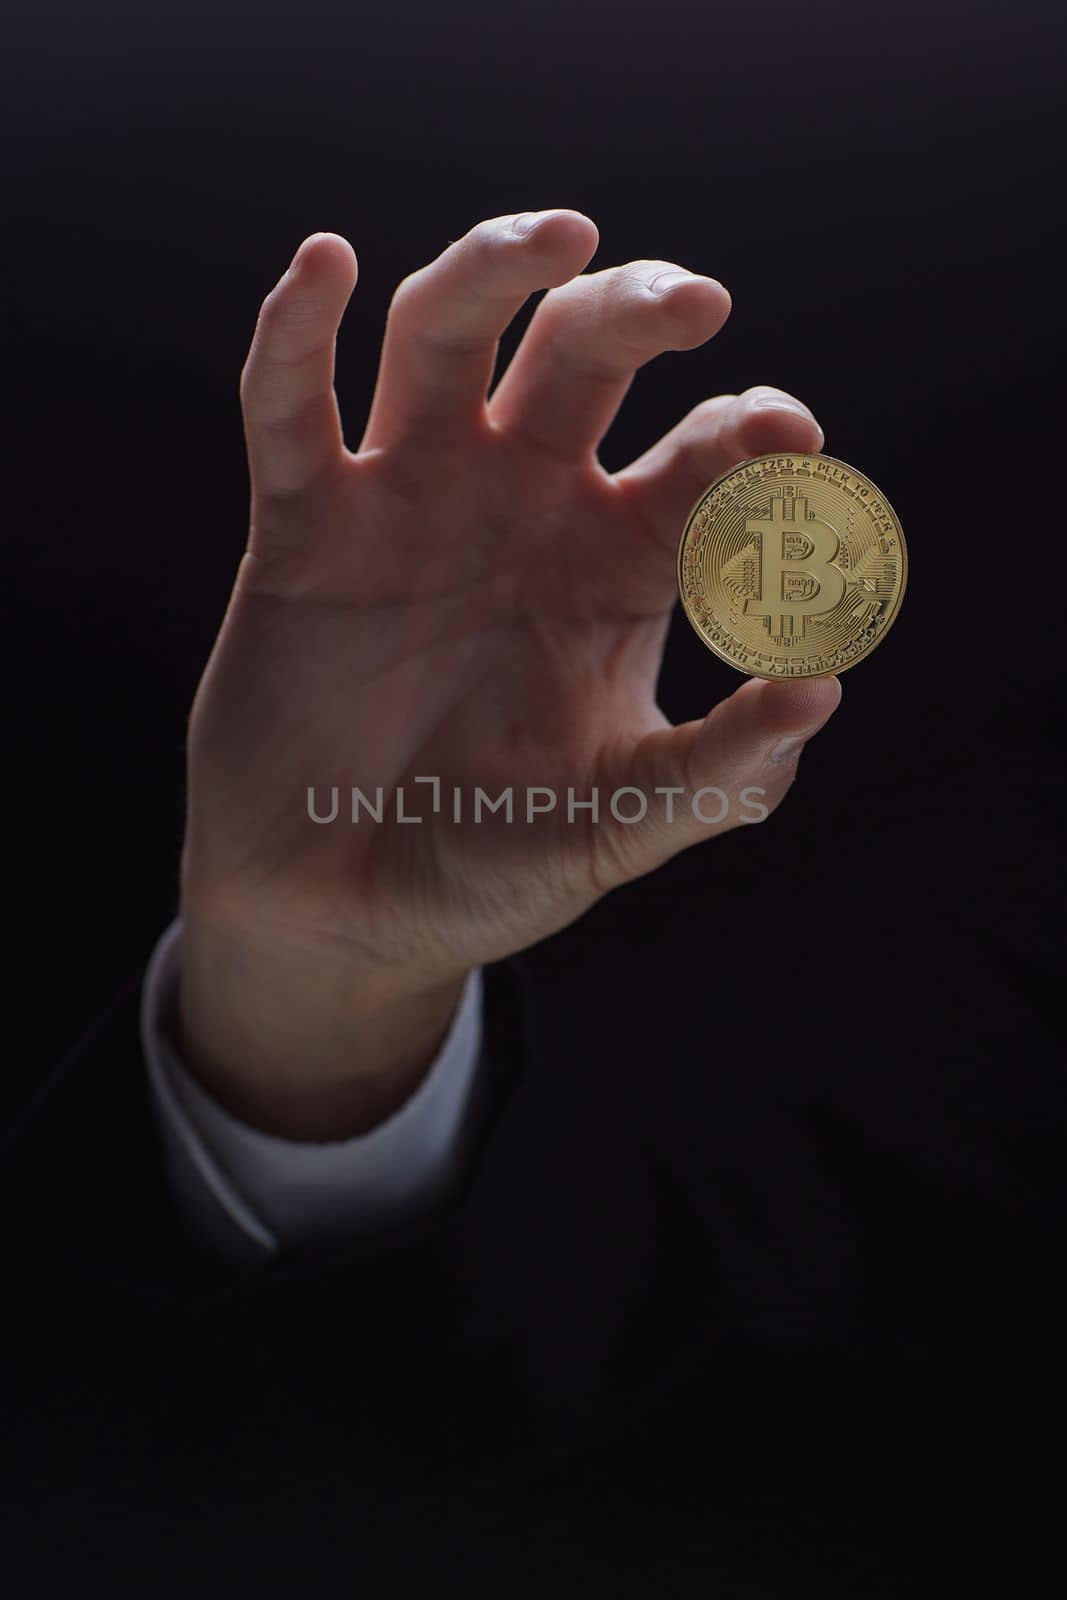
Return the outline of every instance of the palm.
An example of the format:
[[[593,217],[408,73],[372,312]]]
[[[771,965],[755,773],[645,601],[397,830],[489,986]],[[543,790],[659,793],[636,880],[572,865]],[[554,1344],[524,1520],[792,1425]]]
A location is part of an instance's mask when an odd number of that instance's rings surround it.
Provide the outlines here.
[[[633,374],[633,334],[608,359],[612,322],[605,316],[599,360],[584,359],[561,388],[545,352],[567,327],[566,295],[580,308],[581,278],[543,301],[511,366],[486,405],[496,340],[463,338],[443,359],[454,407],[426,416],[425,372],[411,379],[410,318],[434,314],[432,267],[394,300],[372,413],[358,454],[343,449],[331,390],[301,395],[291,441],[278,421],[258,435],[257,379],[272,397],[317,364],[316,353],[270,358],[270,339],[286,335],[267,320],[246,369],[245,402],[253,480],[253,532],[231,606],[193,715],[189,863],[247,908],[258,903],[380,956],[464,967],[514,949],[567,922],[606,889],[672,853],[661,828],[594,823],[587,808],[566,805],[635,785],[646,793],[679,777],[701,729],[672,730],[655,703],[655,684],[674,591],[673,550],[686,509],[715,472],[760,448],[814,448],[816,425],[790,412],[751,413],[733,396],[702,407],[623,474],[607,474],[594,448]],[[701,342],[721,323],[729,302],[712,280],[690,280],[687,303],[645,338],[647,352]],[[323,320],[330,322],[330,274],[346,264],[334,241],[321,249]],[[514,821],[475,805],[476,790],[493,799],[511,789]],[[561,213],[557,255],[574,256],[576,213]],[[326,814],[337,786],[339,813],[330,826],[316,826],[307,813],[307,790]],[[554,794],[554,808],[527,822],[528,790]],[[380,824],[364,808],[351,823],[351,789],[382,805]],[[303,485],[270,481],[302,468]],[[200,794],[210,795],[209,813],[198,826]],[[401,815],[429,817],[432,826],[403,823]]]

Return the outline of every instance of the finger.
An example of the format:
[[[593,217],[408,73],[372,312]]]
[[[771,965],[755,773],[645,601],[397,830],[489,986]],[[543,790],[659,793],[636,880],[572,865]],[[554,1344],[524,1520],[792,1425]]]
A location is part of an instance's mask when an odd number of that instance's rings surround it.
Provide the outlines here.
[[[731,307],[729,292],[717,280],[693,274],[664,261],[640,261],[577,278],[544,296],[488,407],[495,424],[568,461],[593,451],[607,431],[639,367],[664,351],[692,349],[709,339],[725,322]]]
[[[697,500],[716,477],[746,458],[777,451],[819,452],[826,436],[807,405],[782,390],[761,384],[736,395],[723,395],[701,402],[644,454],[612,477],[673,563],[685,523]]]
[[[360,451],[386,447],[418,430],[432,429],[438,439],[445,429],[467,428],[482,417],[501,335],[528,297],[538,290],[566,282],[589,261],[600,239],[595,224],[581,213],[569,209],[501,216],[478,223],[434,261],[406,277],[396,289],[389,308],[376,385]]]
[[[702,720],[651,732],[636,747],[614,792],[615,803],[593,831],[597,888],[605,891],[647,872],[694,843],[751,822],[764,820],[781,802],[793,782],[803,745],[830,719],[842,696],[839,679],[829,677],[775,682],[752,678]],[[635,792],[621,796],[622,786]]]
[[[263,302],[240,384],[246,442],[254,491],[260,497],[288,498],[303,493],[323,470],[342,457],[343,435],[333,384],[336,333],[357,278],[357,262],[350,243],[334,233],[318,233],[308,237],[299,248],[289,268]]]

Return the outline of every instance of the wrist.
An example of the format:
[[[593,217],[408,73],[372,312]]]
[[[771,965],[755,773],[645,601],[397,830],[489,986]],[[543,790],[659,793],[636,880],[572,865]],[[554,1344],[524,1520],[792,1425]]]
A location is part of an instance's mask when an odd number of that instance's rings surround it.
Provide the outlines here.
[[[226,929],[205,923],[183,908],[178,1015],[179,1044],[187,1067],[215,1099],[238,1118],[269,1133],[292,1139],[334,1141],[369,1131],[398,1110],[420,1085],[447,1034],[463,991],[466,973],[436,980],[395,969],[369,968],[334,949],[314,949],[258,931]]]

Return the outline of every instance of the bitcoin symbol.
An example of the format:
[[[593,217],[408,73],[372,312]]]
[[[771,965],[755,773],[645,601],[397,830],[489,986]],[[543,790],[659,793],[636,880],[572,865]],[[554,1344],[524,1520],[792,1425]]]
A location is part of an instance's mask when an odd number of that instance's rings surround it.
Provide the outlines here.
[[[715,478],[692,509],[680,539],[677,563],[678,585],[684,611],[703,643],[719,658],[745,674],[771,680],[829,676],[848,670],[879,644],[897,616],[907,580],[907,548],[898,518],[879,488],[846,462],[816,454],[776,452],[746,459]]]
[[[804,619],[828,612],[844,597],[847,588],[845,574],[833,563],[841,544],[831,525],[809,514],[807,497],[799,496],[794,499],[772,498],[771,517],[749,517],[745,524],[746,533],[760,535],[760,569],[759,596],[745,601],[745,614],[769,619],[771,636],[782,637],[804,633]]]

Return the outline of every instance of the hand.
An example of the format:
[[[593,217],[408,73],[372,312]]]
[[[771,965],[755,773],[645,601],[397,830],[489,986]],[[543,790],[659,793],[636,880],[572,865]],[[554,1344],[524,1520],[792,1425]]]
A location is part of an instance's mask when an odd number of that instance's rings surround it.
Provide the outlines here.
[[[251,479],[251,530],[228,610],[194,704],[190,725],[188,821],[182,868],[182,1034],[195,1071],[234,1110],[267,1128],[301,1137],[338,1137],[373,1125],[411,1094],[446,1029],[468,970],[557,931],[609,890],[750,815],[739,797],[750,786],[770,811],[790,787],[801,743],[828,719],[841,697],[837,679],[746,683],[702,720],[672,728],[655,703],[655,685],[676,587],[676,546],[689,509],[711,479],[740,459],[767,451],[821,449],[823,433],[805,406],[766,386],[703,401],[627,469],[609,475],[595,453],[639,367],[663,351],[696,348],[720,329],[732,305],[722,284],[654,259],[582,275],[599,242],[595,224],[578,211],[536,213],[524,233],[510,215],[483,221],[399,285],[389,307],[376,389],[358,452],[346,449],[333,386],[334,339],[358,272],[352,246],[333,233],[311,235],[263,304],[240,385]],[[547,287],[514,357],[487,400],[500,336],[530,294]],[[690,797],[704,785],[726,791],[730,811],[716,824],[695,816]],[[494,800],[510,786],[516,809],[472,817],[476,787]],[[556,806],[526,821],[527,788],[552,791]],[[352,788],[383,805],[381,822],[349,808]],[[309,817],[308,790],[325,816],[338,786],[339,815],[327,824]],[[427,817],[420,825],[397,820],[397,787],[406,813]],[[432,816],[433,788],[416,778],[439,779],[441,811]],[[600,811],[567,809],[598,791]]]

